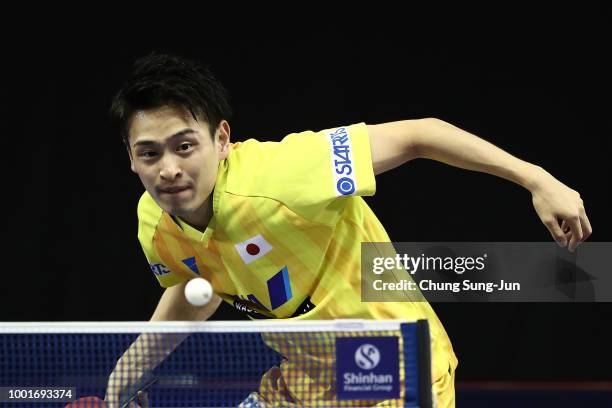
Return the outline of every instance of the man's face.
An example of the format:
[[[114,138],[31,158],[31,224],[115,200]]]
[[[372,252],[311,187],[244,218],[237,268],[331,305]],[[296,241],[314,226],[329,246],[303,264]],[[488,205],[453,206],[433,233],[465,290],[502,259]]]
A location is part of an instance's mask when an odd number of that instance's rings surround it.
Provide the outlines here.
[[[219,162],[227,157],[229,145],[229,124],[225,121],[221,122],[213,138],[210,133],[208,123],[202,120],[196,121],[188,111],[179,107],[167,107],[138,111],[133,115],[129,128],[129,145],[132,170],[137,173],[146,189],[161,208],[173,215],[181,217],[193,225],[206,225],[210,217],[209,200],[215,184]]]

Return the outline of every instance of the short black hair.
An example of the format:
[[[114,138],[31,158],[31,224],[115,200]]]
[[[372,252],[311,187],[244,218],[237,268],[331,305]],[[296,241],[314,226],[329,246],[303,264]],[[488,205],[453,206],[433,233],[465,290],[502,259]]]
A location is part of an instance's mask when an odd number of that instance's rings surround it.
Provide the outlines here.
[[[221,119],[230,120],[232,113],[228,92],[208,68],[192,60],[172,55],[153,53],[135,60],[131,75],[114,97],[110,108],[111,118],[118,129],[124,141],[129,148],[128,136],[130,119],[136,111],[159,108],[165,106],[174,106],[181,107],[189,111],[196,121],[201,117],[209,124],[210,133],[213,137]]]

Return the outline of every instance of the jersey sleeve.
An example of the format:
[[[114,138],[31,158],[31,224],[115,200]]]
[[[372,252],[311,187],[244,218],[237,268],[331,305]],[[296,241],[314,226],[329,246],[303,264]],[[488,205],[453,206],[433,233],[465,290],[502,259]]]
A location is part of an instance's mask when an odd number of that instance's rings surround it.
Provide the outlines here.
[[[236,145],[229,157],[229,171],[226,189],[229,193],[254,196],[262,196],[277,200],[306,219],[327,224],[334,224],[349,198],[353,196],[363,196],[374,195],[376,187],[371,155],[368,131],[364,122],[354,125],[328,129],[317,132],[309,131],[287,135],[279,142],[261,142],[251,139]]]
[[[153,238],[158,224],[162,214],[162,210],[157,205],[149,194],[146,191],[139,200],[137,211],[138,217],[138,238],[150,268],[158,282],[163,288],[167,288],[183,282],[186,278],[173,273],[162,261],[155,249],[153,242]]]

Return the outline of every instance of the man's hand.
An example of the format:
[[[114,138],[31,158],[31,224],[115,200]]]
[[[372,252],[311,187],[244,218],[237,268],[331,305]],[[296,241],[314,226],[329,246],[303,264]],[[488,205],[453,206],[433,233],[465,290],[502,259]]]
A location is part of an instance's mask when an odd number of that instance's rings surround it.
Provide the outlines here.
[[[121,357],[109,378],[106,393],[106,402],[110,408],[118,408],[123,395],[133,395],[137,389],[147,388],[150,384],[148,375],[156,367],[187,337],[190,333],[142,333],[130,346]],[[219,306],[221,299],[218,295],[214,295],[212,300],[205,307],[196,307],[188,303],[184,295],[185,282],[166,289],[160,300],[151,320],[156,321],[200,321],[208,319]],[[128,408],[148,407],[147,392],[139,392],[136,398],[137,402],[132,402]]]
[[[577,246],[591,235],[592,229],[584,207],[583,201],[578,192],[568,187],[546,172],[542,170],[528,189],[531,191],[533,204],[538,215],[558,244],[563,247],[567,245],[570,252],[574,251]]]
[[[136,399],[126,406],[129,408],[149,408],[148,396],[146,392],[142,391],[136,391],[136,386],[144,384],[143,378],[145,377],[143,370],[120,361],[111,375],[107,386],[105,400],[109,408],[122,408],[122,403],[128,396],[137,392]]]

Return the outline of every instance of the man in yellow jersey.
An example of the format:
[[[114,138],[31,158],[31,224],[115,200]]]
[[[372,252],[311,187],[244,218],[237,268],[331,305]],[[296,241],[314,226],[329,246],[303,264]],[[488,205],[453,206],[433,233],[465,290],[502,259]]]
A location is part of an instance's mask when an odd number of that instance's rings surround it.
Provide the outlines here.
[[[454,407],[454,373],[458,362],[444,328],[427,302],[360,302],[360,250],[362,242],[389,242],[385,229],[361,197],[375,194],[375,176],[416,158],[429,158],[462,168],[489,173],[522,185],[532,193],[534,208],[556,241],[572,250],[592,232],[580,195],[539,167],[514,157],[487,142],[445,122],[432,118],[368,125],[362,123],[288,135],[279,142],[263,142],[251,139],[230,144],[230,107],[226,91],[208,70],[190,61],[167,55],[151,55],[136,62],[132,76],[117,94],[111,109],[128,149],[132,170],[139,176],[146,190],[138,205],[139,232],[138,237],[154,275],[165,290],[151,320],[207,320],[223,299],[253,318],[312,319],[356,318],[371,319],[428,319],[431,331],[433,391],[438,407]],[[264,374],[259,392],[250,397],[248,404],[310,406],[319,401],[341,405],[324,385],[328,372],[309,380],[308,385],[294,380],[296,366],[290,360]],[[129,370],[139,347],[149,353],[148,364],[139,371],[153,368],[182,340],[178,335],[173,342],[151,338],[137,340],[119,361],[108,383],[107,402],[116,403],[119,389],[133,381],[139,370]],[[183,294],[185,283],[196,275],[210,280],[216,297],[202,309],[188,304]],[[272,347],[283,348],[272,339],[267,340]]]

